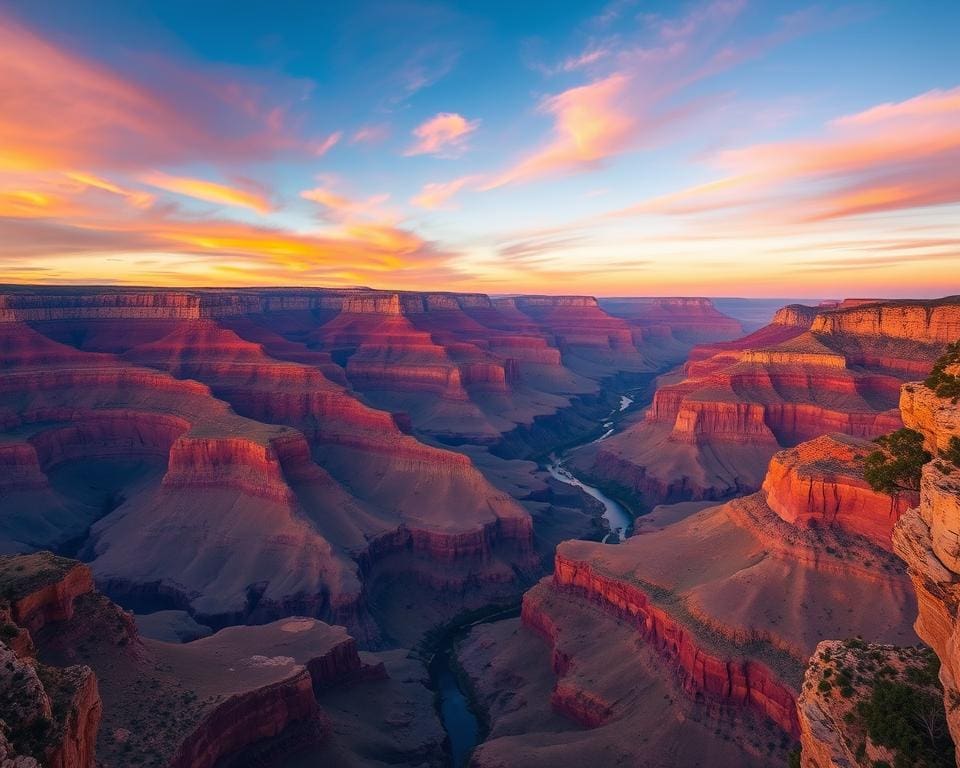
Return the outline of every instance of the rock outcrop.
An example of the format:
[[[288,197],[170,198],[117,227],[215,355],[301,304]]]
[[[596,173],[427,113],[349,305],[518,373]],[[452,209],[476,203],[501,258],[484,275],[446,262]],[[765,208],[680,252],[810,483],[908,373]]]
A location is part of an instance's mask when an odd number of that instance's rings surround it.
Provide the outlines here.
[[[806,768],[872,768],[877,765],[919,764],[928,765],[945,765],[952,760],[952,751],[942,714],[933,709],[943,693],[936,679],[936,658],[928,648],[869,644],[853,638],[846,641],[824,641],[818,645],[805,674],[802,691],[797,703],[801,733],[801,767]],[[911,746],[896,745],[897,738],[912,732],[920,742],[905,740]]]
[[[869,440],[901,426],[897,403],[900,385],[908,378],[928,370],[960,320],[960,300],[952,297],[925,302],[859,303],[830,309],[796,306],[784,307],[769,326],[734,342],[707,345],[692,350],[683,379],[662,382],[643,421],[581,454],[574,462],[584,472],[635,494],[647,508],[662,502],[724,498],[757,488],[767,461],[778,450],[834,431]]]
[[[905,492],[895,497],[873,490],[864,478],[864,460],[877,446],[871,442],[835,432],[778,453],[771,460],[763,486],[766,503],[777,515],[790,524],[805,527],[832,527],[865,537],[877,546],[890,551],[893,527],[904,511],[918,502],[915,494]]]
[[[247,752],[255,762],[267,753],[276,761],[295,751],[327,749],[341,725],[318,705],[318,694],[336,711],[348,704],[354,686],[363,687],[363,698],[384,696],[384,704],[396,707],[405,683],[392,680],[377,655],[361,660],[355,640],[344,630],[307,617],[294,617],[259,626],[233,627],[184,645],[139,637],[131,617],[95,590],[87,567],[45,552],[36,554],[0,558],[0,594],[4,594],[0,639],[0,756],[17,768],[40,766],[71,768],[149,763],[177,768],[222,765],[226,760],[245,765]],[[14,630],[30,635],[29,656],[6,645]],[[426,751],[419,743],[410,750],[420,758],[439,758],[439,741],[427,737]],[[419,729],[428,734],[436,719],[430,706],[418,709]],[[397,745],[386,739],[385,751],[403,759]],[[31,622],[32,632],[15,622],[22,619]],[[372,728],[377,720],[366,714]]]
[[[904,385],[901,398],[901,410],[905,426],[923,433],[926,447],[936,457],[922,468],[919,505],[902,516],[894,532],[894,549],[906,563],[917,594],[919,613],[915,626],[920,637],[933,648],[940,660],[940,680],[943,684],[947,721],[955,743],[960,743],[960,681],[960,622],[956,609],[960,602],[960,548],[957,543],[960,526],[960,467],[946,459],[937,458],[942,450],[948,448],[952,437],[960,437],[960,406],[953,399],[940,397],[921,382]]]
[[[88,568],[76,562],[44,553],[12,558],[0,558],[0,731],[4,734],[6,743],[0,745],[6,765],[24,768],[37,764],[57,768],[92,768],[95,764],[95,745],[102,714],[102,704],[96,674],[86,665],[52,666],[37,660],[34,639],[73,619],[76,600],[93,589],[93,580]]]

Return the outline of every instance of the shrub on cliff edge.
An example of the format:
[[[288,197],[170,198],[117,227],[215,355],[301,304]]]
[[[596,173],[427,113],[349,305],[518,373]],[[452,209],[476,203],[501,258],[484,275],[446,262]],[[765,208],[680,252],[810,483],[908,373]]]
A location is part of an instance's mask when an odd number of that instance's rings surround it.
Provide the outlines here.
[[[946,352],[936,361],[930,374],[924,382],[926,386],[935,392],[939,397],[952,398],[955,402],[960,396],[960,376],[946,372],[947,367],[960,363],[960,340],[947,346]]]
[[[874,440],[880,448],[868,455],[865,461],[864,477],[874,490],[894,495],[906,491],[919,491],[922,466],[932,459],[931,454],[924,449],[923,434],[907,428],[902,428]]]
[[[952,436],[949,441],[948,448],[940,453],[941,458],[952,463],[955,467],[960,468],[960,437]]]

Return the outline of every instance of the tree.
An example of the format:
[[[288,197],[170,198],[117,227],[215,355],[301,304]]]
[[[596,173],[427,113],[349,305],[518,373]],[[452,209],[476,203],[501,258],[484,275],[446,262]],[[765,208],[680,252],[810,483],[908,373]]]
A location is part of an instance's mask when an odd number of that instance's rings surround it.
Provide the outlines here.
[[[960,340],[947,346],[946,351],[935,363],[931,372],[924,383],[929,388],[933,390],[939,397],[952,398],[955,402],[960,396],[960,376],[946,372],[947,368],[960,363]]]
[[[960,437],[956,436],[951,436],[947,449],[941,451],[940,456],[944,459],[950,462],[955,466],[960,468]]]
[[[894,432],[875,439],[879,449],[868,455],[865,461],[865,478],[874,490],[896,495],[904,491],[919,491],[922,466],[933,458],[924,448],[922,434],[907,428],[902,428]]]

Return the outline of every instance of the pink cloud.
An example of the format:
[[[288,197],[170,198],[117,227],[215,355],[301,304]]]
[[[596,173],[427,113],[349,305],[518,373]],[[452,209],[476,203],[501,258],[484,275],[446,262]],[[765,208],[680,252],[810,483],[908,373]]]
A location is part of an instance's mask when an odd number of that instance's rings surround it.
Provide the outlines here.
[[[466,138],[478,128],[479,120],[469,121],[458,113],[439,113],[415,128],[412,134],[417,138],[417,142],[403,153],[408,156],[424,154],[445,155],[455,155],[461,153],[465,148]]]
[[[419,194],[411,199],[411,203],[425,209],[438,209],[446,207],[447,203],[466,185],[479,180],[477,176],[468,175],[446,182],[438,182],[425,184]]]
[[[339,220],[351,220],[359,217],[384,216],[381,206],[389,200],[389,194],[379,194],[363,200],[353,199],[337,193],[325,187],[318,187],[311,189],[305,190],[300,193],[301,198],[320,204],[332,218]]]
[[[364,125],[354,132],[350,139],[350,143],[355,144],[376,144],[385,140],[390,135],[390,127],[386,124],[376,124],[374,125]]]
[[[85,169],[100,171],[149,168],[165,163],[184,163],[196,160],[225,163],[266,158],[285,151],[309,152],[309,143],[296,135],[297,121],[292,112],[307,86],[305,82],[272,74],[255,79],[251,72],[185,62],[143,53],[131,54],[123,69],[107,67],[58,43],[53,43],[0,10],[0,88],[4,103],[0,116],[0,169],[30,171]]]
[[[635,138],[639,122],[629,102],[629,76],[616,74],[586,85],[570,89],[543,101],[539,109],[554,118],[554,138],[546,147],[523,159],[513,167],[486,183],[482,188],[490,189],[517,182],[596,165],[603,158],[624,150]]]
[[[581,55],[567,60],[571,70],[605,61],[612,70],[604,77],[541,100],[537,110],[554,118],[549,140],[494,177],[482,188],[487,189],[563,174],[596,170],[607,158],[666,139],[666,127],[675,128],[688,121],[693,114],[701,114],[709,100],[702,96],[685,103],[680,99],[689,87],[759,56],[813,26],[808,14],[782,18],[771,33],[738,41],[736,46],[725,44],[725,35],[747,5],[745,0],[717,0],[692,7],[686,14],[672,18],[646,15],[642,39],[594,41]]]
[[[319,157],[324,155],[332,149],[342,138],[342,132],[338,131],[331,134],[311,147],[313,154]]]
[[[730,173],[726,177],[633,206],[617,214],[660,212],[677,214],[708,213],[730,208],[753,206],[780,216],[803,221],[819,221],[876,212],[960,202],[960,178],[953,169],[960,167],[960,87],[947,90],[934,90],[898,103],[887,103],[829,122],[819,136],[749,146],[721,151],[713,159],[715,165]]]

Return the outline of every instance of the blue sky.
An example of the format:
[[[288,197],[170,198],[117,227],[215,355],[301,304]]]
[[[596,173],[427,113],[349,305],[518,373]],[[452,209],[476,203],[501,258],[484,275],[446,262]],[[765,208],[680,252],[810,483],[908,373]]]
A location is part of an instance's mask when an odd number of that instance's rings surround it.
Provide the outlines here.
[[[0,2],[0,84],[6,103],[0,123],[0,280],[37,282],[111,281],[170,284],[343,284],[460,290],[733,295],[929,295],[958,292],[960,175],[948,171],[960,165],[960,3],[877,2],[824,5],[728,0],[687,3],[413,3],[50,2]]]

